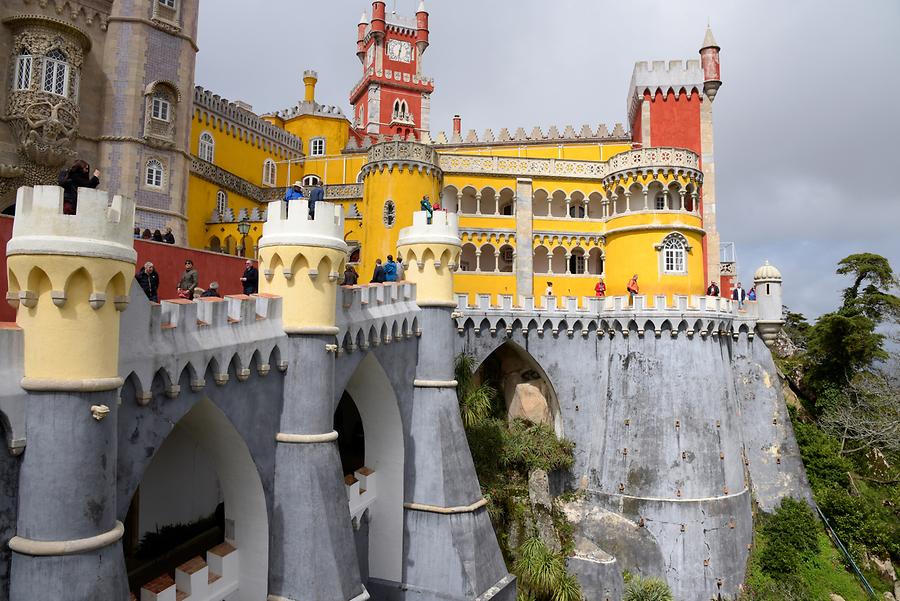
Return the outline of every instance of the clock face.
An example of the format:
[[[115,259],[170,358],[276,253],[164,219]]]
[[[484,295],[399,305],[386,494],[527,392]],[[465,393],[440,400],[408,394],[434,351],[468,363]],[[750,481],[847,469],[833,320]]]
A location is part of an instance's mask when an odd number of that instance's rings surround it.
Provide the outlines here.
[[[388,58],[395,61],[407,63],[411,62],[412,56],[412,47],[410,43],[406,41],[396,40],[389,40],[387,47]]]

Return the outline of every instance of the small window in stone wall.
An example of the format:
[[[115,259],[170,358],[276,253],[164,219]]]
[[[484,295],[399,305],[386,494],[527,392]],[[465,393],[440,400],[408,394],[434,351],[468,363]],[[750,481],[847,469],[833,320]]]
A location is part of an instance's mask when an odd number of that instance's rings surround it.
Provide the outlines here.
[[[174,141],[176,126],[177,91],[167,82],[155,82],[149,86],[145,93],[145,110],[144,137],[150,137],[162,139],[169,141]]]
[[[157,188],[162,188],[163,184],[164,171],[162,163],[156,159],[152,159],[146,163],[145,179],[145,183],[148,187]]]
[[[16,59],[16,64],[14,82],[14,90],[26,90],[30,89],[32,77],[32,73],[33,57],[27,49],[23,48],[20,52]]]
[[[390,199],[385,202],[383,210],[383,220],[384,224],[387,228],[391,228],[394,224],[396,219],[396,207],[394,202]]]
[[[179,17],[179,7],[178,0],[155,0],[154,5],[153,18],[156,19],[164,20],[170,23],[177,24]]]

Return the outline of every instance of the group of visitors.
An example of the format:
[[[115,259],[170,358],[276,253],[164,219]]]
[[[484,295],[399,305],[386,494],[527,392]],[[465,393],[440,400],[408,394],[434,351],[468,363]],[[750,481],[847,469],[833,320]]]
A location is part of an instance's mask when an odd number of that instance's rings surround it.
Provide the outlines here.
[[[757,301],[757,293],[755,285],[747,292],[739,281],[737,285],[732,291],[731,298],[738,303],[739,309],[742,309],[745,301]],[[718,285],[715,281],[711,281],[706,291],[706,296],[720,296],[720,289]]]
[[[142,233],[141,228],[136,226],[134,229],[134,238],[170,244],[175,244],[175,238],[171,228],[169,227],[166,228],[166,232],[164,235],[158,228],[151,233],[149,228],[144,229]]]
[[[324,188],[318,184],[313,186],[309,193],[308,208],[309,219],[314,219],[315,215],[315,208],[317,203],[324,200]],[[293,183],[287,190],[283,199],[288,202],[288,209],[290,206],[290,201],[305,199],[302,182],[298,180]]]
[[[220,297],[218,281],[212,281],[205,290],[199,286],[199,274],[191,258],[184,261],[184,270],[181,275],[176,288],[178,299],[193,300],[200,298]],[[141,268],[135,277],[138,283],[151,302],[159,302],[160,275],[153,263],[148,261]],[[258,290],[258,270],[251,259],[245,262],[245,268],[240,278],[242,290],[245,295],[257,294]]]
[[[405,272],[405,267],[401,259],[398,255],[396,262],[391,254],[388,254],[386,263],[382,263],[381,259],[376,259],[374,272],[370,283],[379,283],[403,281]]]

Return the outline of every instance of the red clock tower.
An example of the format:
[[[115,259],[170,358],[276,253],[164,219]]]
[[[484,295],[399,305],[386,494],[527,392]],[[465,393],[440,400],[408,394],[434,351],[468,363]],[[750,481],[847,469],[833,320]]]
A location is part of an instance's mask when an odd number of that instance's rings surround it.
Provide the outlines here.
[[[410,137],[419,140],[422,132],[429,130],[430,96],[434,89],[433,80],[423,75],[421,69],[422,57],[429,44],[428,13],[422,0],[414,17],[403,17],[394,13],[386,14],[385,1],[373,1],[371,21],[364,12],[358,26],[357,55],[363,65],[363,77],[350,93],[350,101],[354,108],[353,127],[360,135],[377,135]]]

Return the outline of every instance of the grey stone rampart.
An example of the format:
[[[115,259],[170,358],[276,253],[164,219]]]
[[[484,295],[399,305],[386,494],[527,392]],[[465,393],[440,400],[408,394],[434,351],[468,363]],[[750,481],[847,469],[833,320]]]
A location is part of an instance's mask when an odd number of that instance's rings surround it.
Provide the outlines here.
[[[766,387],[760,370],[775,373],[770,354],[755,332],[754,307],[748,303],[746,313],[737,311],[730,300],[676,296],[672,307],[662,298],[654,299],[661,309],[648,308],[640,296],[631,309],[622,298],[587,299],[579,309],[574,298],[566,299],[558,309],[535,308],[533,299],[523,298],[521,308],[513,307],[511,297],[499,297],[498,307],[481,295],[473,308],[461,302],[454,316],[458,332],[456,352],[469,352],[479,364],[503,344],[514,344],[542,367],[559,403],[558,432],[576,444],[569,485],[587,490],[589,503],[614,513],[632,525],[601,519],[602,526],[577,526],[575,531],[618,559],[621,569],[641,569],[666,577],[679,599],[700,601],[735,591],[742,580],[753,529],[745,452],[751,469],[759,462],[759,489],[772,504],[786,494],[809,494],[778,384]],[[776,470],[772,447],[779,448],[783,459]],[[773,412],[782,426],[773,426]],[[595,574],[587,578],[596,588]]]
[[[2,354],[0,361],[0,424],[2,428],[6,445],[9,452],[18,455],[23,451],[26,443],[26,409],[27,393],[21,388],[20,383],[23,376],[24,342],[23,330],[14,325],[10,327],[0,328],[0,347]]]
[[[8,546],[8,542],[16,533],[18,501],[18,485],[21,457],[8,452],[0,451],[0,601],[9,601],[9,587],[11,552]]]
[[[410,338],[421,331],[418,321],[420,310],[415,301],[416,295],[415,284],[406,282],[341,287],[338,292],[336,316],[336,324],[339,329],[337,338],[344,351],[366,350],[379,345]]]
[[[769,350],[760,337],[750,341],[735,344],[734,366],[735,380],[739,409],[739,419],[743,436],[751,488],[756,502],[763,511],[772,512],[783,497],[790,496],[813,504],[810,488],[783,395],[781,380]]]

